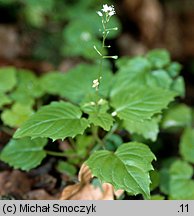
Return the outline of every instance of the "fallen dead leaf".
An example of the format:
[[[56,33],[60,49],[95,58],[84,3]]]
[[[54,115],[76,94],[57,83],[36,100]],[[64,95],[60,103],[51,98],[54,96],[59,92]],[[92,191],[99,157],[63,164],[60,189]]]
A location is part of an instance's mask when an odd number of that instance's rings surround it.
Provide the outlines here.
[[[57,199],[56,197],[52,196],[49,194],[43,189],[36,189],[38,190],[33,190],[28,192],[25,196],[25,199],[30,200],[53,200]]]
[[[40,175],[36,177],[35,177],[34,181],[35,179],[35,185],[34,183],[33,187],[39,189],[44,189],[49,192],[53,191],[54,187],[55,188],[57,180],[52,176],[48,174],[43,174],[45,175]]]
[[[89,168],[86,164],[83,164],[80,169],[78,176],[78,180],[83,184],[86,183],[84,184],[88,184],[92,178],[93,177],[92,174],[91,170]]]
[[[26,175],[26,174],[18,170],[15,170],[11,171],[5,171],[0,173],[0,195],[2,196],[6,195],[11,194],[22,197],[23,195],[24,194],[30,190],[32,183],[32,182]]]
[[[63,191],[61,195],[60,200],[114,200],[114,193],[115,195],[114,189],[112,185],[108,183],[104,183],[102,184],[102,188],[96,187],[90,183],[91,180],[93,176],[89,168],[86,164],[83,164],[78,175],[78,178],[80,182],[73,185],[67,186]],[[118,195],[121,194],[121,189],[119,193],[118,191]]]

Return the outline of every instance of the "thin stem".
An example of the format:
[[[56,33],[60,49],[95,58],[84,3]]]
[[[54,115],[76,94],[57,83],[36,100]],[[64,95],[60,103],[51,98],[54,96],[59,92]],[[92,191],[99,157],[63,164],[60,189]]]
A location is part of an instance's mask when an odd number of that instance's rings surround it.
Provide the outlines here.
[[[57,152],[45,150],[45,151],[48,155],[62,157],[66,157],[71,158],[78,157],[76,156],[78,155],[74,154],[69,155],[64,152]]]
[[[103,137],[102,141],[104,141],[116,131],[119,125],[116,123],[115,123],[109,132]]]
[[[63,152],[57,152],[45,150],[46,153],[53,156],[64,157],[68,157],[68,155]]]
[[[98,127],[94,126],[92,126],[92,132],[93,136],[97,143],[101,145],[101,148],[102,146],[104,150],[105,147],[103,141],[99,138],[98,131]]]
[[[106,24],[107,26],[107,16],[105,21],[103,17],[102,19],[103,31],[102,48],[102,52],[101,50],[102,55],[100,61],[100,65],[98,77],[98,81],[99,83],[97,91],[97,96],[99,96],[99,89],[101,81],[102,71],[102,65],[104,56],[103,53],[103,48],[107,47],[105,46],[105,42],[107,35]]]
[[[99,90],[99,89],[101,82],[102,68],[103,58],[103,56],[100,60],[99,72],[98,77],[99,82],[98,89]],[[99,96],[99,93],[98,94]],[[99,92],[99,91],[98,91],[98,92]]]

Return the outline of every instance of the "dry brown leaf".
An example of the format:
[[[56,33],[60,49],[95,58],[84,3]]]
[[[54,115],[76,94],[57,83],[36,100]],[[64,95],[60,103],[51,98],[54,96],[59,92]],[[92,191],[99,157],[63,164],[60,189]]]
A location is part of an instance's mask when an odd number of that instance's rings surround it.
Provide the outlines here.
[[[102,189],[91,184],[90,182],[92,178],[92,174],[89,168],[86,164],[83,164],[81,168],[79,173],[78,178],[80,182],[76,184],[68,186],[64,189],[61,195],[60,200],[113,200],[114,198],[114,190],[112,185],[107,183],[103,183],[102,185]]]
[[[18,195],[22,197],[24,193],[28,192],[30,190],[32,183],[32,182],[27,176],[25,173],[17,170],[12,170],[14,171],[5,171],[0,173],[0,195],[2,196],[10,194]]]
[[[81,167],[78,175],[78,179],[82,184],[85,183],[85,184],[89,183],[93,176],[92,177],[92,173],[88,166],[84,163]]]
[[[120,189],[121,190],[114,191],[114,193],[117,199],[118,197],[119,199],[120,195],[121,197],[124,192],[124,190]]]
[[[49,194],[43,189],[36,189],[38,190],[33,190],[28,192],[25,196],[26,199],[29,200],[52,200],[57,199],[53,196],[52,196]]]
[[[82,185],[81,183],[77,183],[77,184],[69,186],[68,186],[64,189],[60,198],[60,200],[112,200],[114,199],[113,186],[107,183],[104,183],[102,186],[103,192],[99,187],[95,187],[91,184],[86,184]]]
[[[52,192],[56,185],[57,179],[52,176],[48,174],[43,174],[45,175],[40,175],[36,176],[34,180],[35,182],[33,186],[34,188],[39,189],[44,189],[49,192]]]

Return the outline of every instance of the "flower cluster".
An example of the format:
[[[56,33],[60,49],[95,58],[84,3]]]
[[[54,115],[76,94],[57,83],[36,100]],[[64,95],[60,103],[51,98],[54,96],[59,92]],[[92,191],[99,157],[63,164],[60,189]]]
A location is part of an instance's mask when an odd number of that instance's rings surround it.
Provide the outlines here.
[[[106,3],[104,6],[103,4],[103,9],[100,9],[103,11],[101,12],[102,11],[97,11],[97,14],[102,17],[103,15],[103,13],[102,12],[103,12],[107,15],[110,17],[114,15],[115,13],[116,15],[115,11],[114,6],[108,6]]]
[[[96,80],[93,80],[93,84],[92,87],[94,88],[98,88],[99,84],[99,80],[98,79],[94,79]]]
[[[95,90],[98,90],[100,83],[100,79],[103,77],[101,77],[98,79],[93,80],[93,84],[92,87],[95,88],[97,89]]]

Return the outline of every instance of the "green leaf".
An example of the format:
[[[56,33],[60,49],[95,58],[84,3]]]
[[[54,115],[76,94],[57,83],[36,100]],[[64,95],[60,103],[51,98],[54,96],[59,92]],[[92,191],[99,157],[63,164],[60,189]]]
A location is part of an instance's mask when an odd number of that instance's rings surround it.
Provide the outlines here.
[[[19,103],[15,103],[12,107],[11,109],[5,109],[2,114],[1,117],[1,118],[5,125],[7,125],[11,127],[19,127],[23,123],[33,114],[33,111],[31,107],[32,106],[20,104]]]
[[[135,142],[130,142],[132,143],[127,143],[120,146],[115,153],[105,150],[95,151],[86,162],[90,168],[94,176],[98,177],[102,182],[107,182],[112,184],[116,190],[118,189],[122,189],[133,195],[141,193],[147,200],[150,196],[150,192],[149,187],[150,183],[149,171],[153,169],[151,162],[155,157],[148,147],[143,144]]]
[[[24,13],[25,17],[25,21],[26,21],[31,25],[35,27],[43,27],[43,26],[45,23],[44,14],[44,10],[40,6],[32,7],[31,5],[27,5],[25,8]]]
[[[84,135],[80,135],[76,137],[76,147],[75,151],[78,156],[82,159],[85,157],[86,157],[88,151],[88,147],[90,147],[94,141],[94,138],[92,136]]]
[[[65,173],[70,176],[74,176],[76,174],[77,170],[74,165],[71,164],[67,162],[65,162],[61,160],[59,160],[57,164],[56,169],[61,173]]]
[[[147,75],[151,70],[151,65],[147,59],[143,57],[134,57],[134,58],[126,60],[124,60],[124,63],[122,66],[119,64],[123,63],[123,61],[119,59],[117,64],[118,64],[120,68],[118,72],[115,76],[114,78],[114,82],[113,86],[111,90],[111,95],[115,95],[118,92],[127,88],[132,87],[136,88],[138,84],[139,85],[146,85],[147,83]]]
[[[65,76],[64,74],[57,71],[54,71],[46,74],[40,79],[41,85],[45,92],[49,93],[50,94],[55,94],[53,95],[61,94],[62,91],[63,93],[63,89],[65,82]]]
[[[160,182],[160,176],[158,171],[154,170],[152,170],[151,172],[150,170],[150,175],[151,181],[150,190],[152,191],[158,187]]]
[[[54,4],[54,0],[46,0],[38,1],[30,0],[26,0],[24,1],[26,5],[33,7],[40,7],[44,9],[46,11],[51,11]]]
[[[172,107],[165,112],[162,122],[162,128],[166,129],[176,127],[180,127],[182,128],[186,126],[191,126],[192,122],[192,112],[190,108],[184,104],[179,104]]]
[[[79,135],[74,139],[76,139],[75,144],[76,142],[76,147],[73,149],[67,149],[65,152],[66,155],[69,156],[68,159],[69,162],[76,165],[79,164],[83,163],[85,158],[87,157],[88,153],[90,150],[91,146],[93,146],[94,142],[94,138],[85,134],[81,135]]]
[[[173,159],[167,167],[163,168],[160,172],[160,189],[163,193],[168,194],[170,199],[177,200],[189,200],[189,199],[193,200],[194,198],[194,181],[192,180],[193,170],[192,166],[187,163],[187,162],[180,160],[175,160]]]
[[[121,145],[123,144],[123,140],[122,140],[121,136],[120,136],[116,134],[109,134],[111,135],[107,135],[105,138],[105,146],[107,150],[114,151]]]
[[[169,187],[170,181],[170,177],[169,170],[166,168],[164,168],[160,170],[160,188],[161,192],[168,195],[170,190],[170,185]]]
[[[148,51],[147,58],[153,66],[155,68],[160,69],[166,66],[170,63],[170,56],[168,52],[166,50],[162,49],[157,49],[153,50],[149,52]]]
[[[88,22],[82,22],[84,21],[78,19],[68,24],[70,25],[66,26],[63,32],[64,40],[65,42],[63,47],[62,48],[62,53],[66,56],[82,56],[89,59],[97,59],[100,55],[95,51],[93,47],[94,45],[97,47],[101,47],[101,43],[100,42],[91,31],[90,25],[89,27],[87,23]],[[75,46],[75,44],[79,44],[79,46]]]
[[[122,63],[123,63],[123,61],[121,59],[117,60],[121,70],[119,71],[122,73],[129,73],[130,70],[130,76],[136,76],[136,74],[143,72],[149,72],[151,69],[151,65],[149,61],[144,57],[137,56],[139,57],[134,57],[130,59],[127,60],[129,61],[124,60],[124,61],[124,65],[122,65],[122,67],[121,68],[121,64]],[[121,63],[120,64],[119,62],[121,62]]]
[[[172,101],[175,96],[175,93],[167,90],[159,89],[161,88],[155,88],[139,87],[134,89],[130,88],[120,91],[116,94],[112,96],[111,100],[111,104],[114,109],[115,107],[115,111],[114,114],[118,115],[119,118],[123,120],[130,121],[142,121],[146,119],[150,119],[154,114],[159,113]]]
[[[84,100],[86,96],[95,94],[95,90],[96,89],[92,88],[92,84],[93,80],[98,78],[99,69],[97,66],[93,65],[80,64],[80,65],[75,68],[74,68],[67,73],[65,74],[59,74],[58,72],[58,75],[52,73],[47,75],[42,78],[42,82],[45,87],[45,91],[52,94],[58,94],[62,97],[66,98],[71,101],[75,103],[79,103],[83,101]],[[105,97],[107,97],[109,93],[112,82],[111,82],[113,74],[108,70],[104,70],[103,73],[103,78],[102,76],[99,92],[100,96]]]
[[[193,168],[186,162],[179,160],[175,161],[170,168],[170,192],[169,194],[171,199],[178,200],[193,200],[194,198],[194,181],[192,180],[191,180],[193,173]]]
[[[109,131],[111,127],[113,124],[114,119],[113,118],[109,113],[91,113],[89,116],[89,122],[94,124],[95,126],[99,126],[103,128],[104,130]]]
[[[170,76],[174,78],[175,77],[179,75],[182,68],[181,64],[180,64],[177,62],[172,62],[167,68],[167,70]]]
[[[179,76],[179,77],[171,75],[170,73],[176,73],[173,71],[177,70],[176,71],[180,70],[180,65],[177,64],[179,63],[174,62],[169,65],[167,65],[164,67],[157,67],[153,66],[149,60],[145,57],[136,57],[131,59],[124,57],[126,58],[122,58],[117,61],[117,66],[119,67],[119,71],[116,74],[114,78],[114,82],[113,86],[111,90],[111,95],[115,95],[118,92],[125,89],[129,88],[137,88],[140,86],[146,86],[149,88],[161,87],[162,89],[171,90],[175,92],[180,96],[184,96],[185,92],[184,82],[183,78]],[[163,49],[162,53],[165,52]],[[155,50],[152,52],[155,53]],[[161,60],[159,56],[159,60]],[[170,63],[170,58],[169,61]],[[177,74],[178,76],[178,71]]]
[[[11,99],[5,94],[1,92],[0,93],[0,108],[4,107],[3,106],[11,103]]]
[[[54,140],[59,139],[64,139],[67,137],[74,137],[79,134],[83,134],[84,130],[88,127],[88,122],[85,118],[81,118],[82,114],[81,110],[76,106],[66,102],[54,102],[49,105],[42,107],[38,112],[33,115],[23,124],[21,128],[17,130],[14,136],[15,138],[19,138],[29,136],[33,138],[42,137],[48,137]]]
[[[159,194],[158,195],[156,194],[157,195],[152,195],[151,198],[151,200],[164,200],[165,198],[165,197]]]
[[[184,159],[185,160],[194,164],[194,129],[190,128],[186,128],[181,138],[180,147],[180,153]]]
[[[48,15],[49,12],[50,14],[54,4],[54,1],[52,0],[44,0],[38,1],[28,0],[24,0],[26,1],[21,2],[25,4],[25,8],[23,14],[24,12],[25,17],[25,21],[28,21],[32,26],[37,27],[42,27],[46,22],[45,15]]]
[[[38,98],[42,96],[44,92],[43,91],[42,87],[40,84],[39,80],[31,71],[20,69],[17,74],[18,83],[16,88],[15,90],[10,96],[13,100],[18,101],[16,102],[27,104],[25,103],[32,104],[33,97],[34,98]]]
[[[170,175],[169,170],[172,164],[178,160],[176,157],[168,157],[167,159],[163,159],[162,164],[162,168],[159,173],[160,175],[160,186],[159,184],[161,192],[167,195],[169,194],[170,188]]]
[[[0,68],[0,92],[7,92],[13,89],[13,88],[16,84],[16,72],[14,68],[12,67],[7,67],[3,68]]]
[[[123,122],[123,125],[125,129],[129,131],[129,132],[133,134],[134,133],[141,135],[146,139],[149,139],[153,141],[156,141],[159,130],[158,121],[159,123],[159,118],[155,117],[150,120],[139,121],[135,121],[127,120]]]
[[[95,93],[90,95],[89,95],[84,99],[80,105],[82,110],[84,110],[82,111],[88,114],[93,113],[108,113],[106,112],[110,109],[108,101],[99,97],[100,96]]]
[[[93,146],[94,142],[95,142],[93,137],[85,134],[81,135],[76,136],[75,141],[75,145],[73,149],[69,149],[65,150],[65,154],[66,154],[68,158],[68,162],[72,163],[70,164],[75,164],[77,166],[78,164],[82,164],[88,156],[88,152],[91,150],[91,146]]]
[[[185,97],[185,85],[184,78],[180,76],[176,79],[175,79],[171,87],[171,89],[178,93],[179,96],[184,97]]]
[[[32,140],[29,138],[24,138],[22,139],[11,139],[10,141],[5,147],[2,151],[0,155],[0,159],[16,169],[20,168],[20,169],[28,171],[29,170],[38,166],[45,157],[46,155],[45,151],[43,149],[46,144],[47,144],[47,140],[45,139],[40,139],[40,138]]]
[[[0,0],[0,3],[3,4],[10,4],[14,2],[14,0]]]
[[[158,86],[165,89],[170,89],[170,87],[173,81],[172,79],[165,70],[159,69],[161,70],[155,70],[148,74],[147,76],[147,80],[146,82],[148,86],[153,87],[158,87]]]

